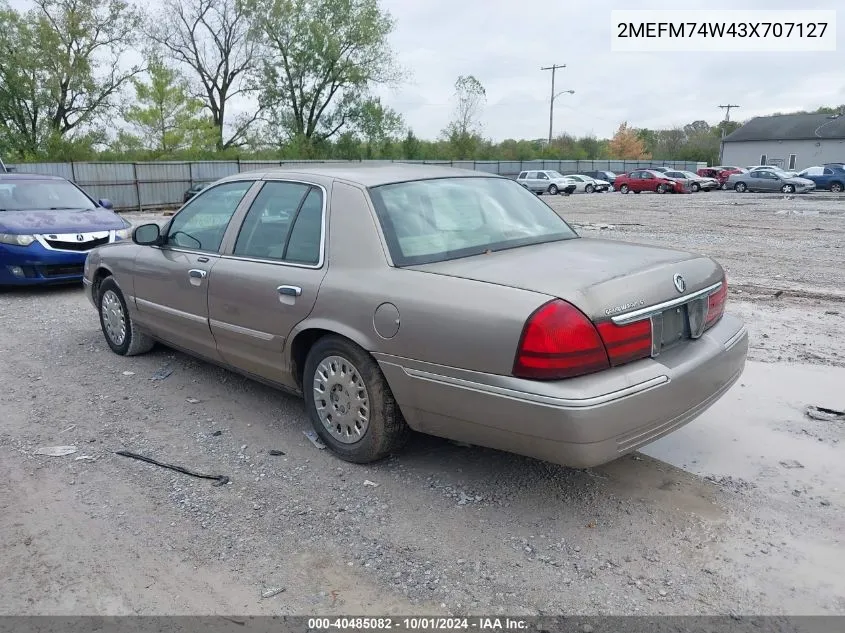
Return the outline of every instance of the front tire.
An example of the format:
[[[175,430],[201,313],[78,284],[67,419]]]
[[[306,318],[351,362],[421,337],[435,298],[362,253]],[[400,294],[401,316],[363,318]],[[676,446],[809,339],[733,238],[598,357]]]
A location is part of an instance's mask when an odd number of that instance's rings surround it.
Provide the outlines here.
[[[374,359],[364,350],[347,339],[337,336],[327,336],[319,340],[308,353],[304,369],[303,388],[308,415],[317,434],[341,459],[355,463],[368,463],[379,460],[399,449],[407,439],[409,430],[384,376]]]
[[[551,185],[550,185],[548,189],[548,193],[551,195],[558,195],[559,191],[557,186],[553,184]]]
[[[132,356],[148,352],[154,347],[155,343],[154,339],[139,330],[129,315],[125,299],[119,287],[112,277],[108,277],[100,285],[98,295],[98,304],[101,328],[107,343],[113,352],[122,356]]]
[[[593,185],[591,184],[587,184],[585,188],[585,192],[588,193],[593,193],[595,189]]]
[[[701,186],[697,183],[692,183],[691,188],[692,192],[699,192],[701,188]]]
[[[795,193],[796,189],[794,185],[788,184],[784,184],[781,189],[782,193],[786,194]]]

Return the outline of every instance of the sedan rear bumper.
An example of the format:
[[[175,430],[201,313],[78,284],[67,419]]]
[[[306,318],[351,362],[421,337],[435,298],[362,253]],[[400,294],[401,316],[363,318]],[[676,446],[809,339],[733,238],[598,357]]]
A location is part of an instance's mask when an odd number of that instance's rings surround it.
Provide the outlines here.
[[[692,421],[725,393],[736,382],[744,368],[748,347],[747,331],[739,320],[728,315],[700,338],[655,357],[599,373],[563,381],[539,382],[447,368],[377,354],[378,360],[410,427],[422,432],[525,455],[573,467],[591,467],[614,460]]]

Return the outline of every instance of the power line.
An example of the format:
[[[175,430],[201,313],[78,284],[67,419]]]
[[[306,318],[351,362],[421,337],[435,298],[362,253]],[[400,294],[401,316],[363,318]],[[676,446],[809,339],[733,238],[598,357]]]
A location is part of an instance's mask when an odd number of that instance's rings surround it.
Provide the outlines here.
[[[551,146],[553,131],[554,100],[556,96],[555,91],[555,84],[556,70],[561,69],[566,67],[566,64],[561,65],[553,64],[552,66],[546,67],[542,67],[541,70],[544,71],[551,70],[551,81],[550,114],[548,142]]]

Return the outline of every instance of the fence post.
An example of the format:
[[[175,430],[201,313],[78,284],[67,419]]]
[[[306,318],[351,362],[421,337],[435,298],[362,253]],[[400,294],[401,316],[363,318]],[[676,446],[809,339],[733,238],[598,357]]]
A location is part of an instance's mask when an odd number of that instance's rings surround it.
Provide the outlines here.
[[[137,165],[136,161],[132,163],[133,169],[133,178],[136,196],[137,201],[138,211],[142,211],[142,208],[140,192],[140,184],[138,178]]]
[[[71,179],[75,184],[76,182],[75,164],[74,161],[71,161],[70,165],[71,171]]]

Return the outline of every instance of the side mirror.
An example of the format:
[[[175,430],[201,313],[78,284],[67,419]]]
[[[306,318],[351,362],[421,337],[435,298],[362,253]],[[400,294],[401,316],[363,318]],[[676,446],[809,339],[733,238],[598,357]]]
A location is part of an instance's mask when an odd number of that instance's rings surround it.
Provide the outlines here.
[[[133,233],[133,242],[139,245],[156,245],[160,243],[161,237],[161,231],[159,225],[155,223],[151,223],[142,225],[136,228]]]
[[[113,204],[110,200],[106,199],[101,199],[98,201],[98,205],[106,209],[113,210]]]

